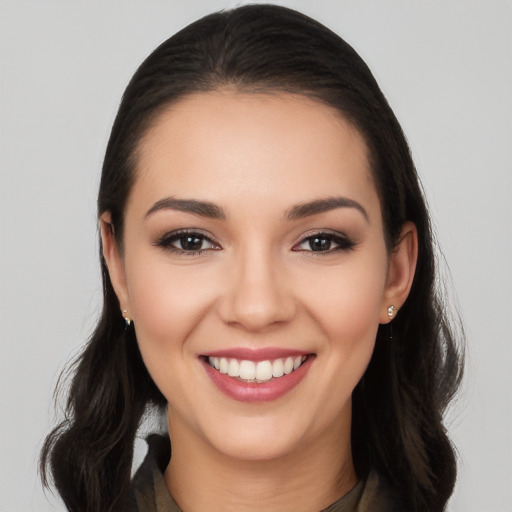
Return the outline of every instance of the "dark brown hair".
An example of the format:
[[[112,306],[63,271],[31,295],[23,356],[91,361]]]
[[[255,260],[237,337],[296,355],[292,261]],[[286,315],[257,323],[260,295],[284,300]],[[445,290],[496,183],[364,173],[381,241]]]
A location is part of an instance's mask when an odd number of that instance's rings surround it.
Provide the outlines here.
[[[110,212],[117,243],[122,247],[124,207],[137,170],[137,146],[150,125],[168,105],[190,94],[229,86],[244,92],[286,92],[303,95],[336,109],[361,132],[369,148],[371,165],[381,204],[388,250],[393,250],[404,222],[411,221],[418,227],[419,257],[414,282],[409,296],[393,323],[393,341],[389,342],[385,326],[380,326],[375,350],[367,371],[353,393],[352,448],[357,475],[363,479],[370,470],[378,470],[398,492],[407,511],[443,511],[457,478],[454,452],[442,422],[443,414],[459,383],[462,363],[444,304],[436,290],[435,254],[428,212],[407,143],[399,124],[368,67],[349,44],[321,24],[291,9],[269,5],[252,5],[210,15],[196,21],[163,43],[144,61],[126,88],[110,137],[104,161],[98,200],[98,213]],[[152,381],[142,361],[133,330],[124,331],[118,303],[105,263],[101,258],[104,293],[103,313],[94,333],[75,365],[65,420],[50,433],[43,448],[41,463],[43,478],[47,484],[48,466],[57,488],[70,511],[122,511],[128,500],[134,438],[147,405],[165,406],[165,400]]]

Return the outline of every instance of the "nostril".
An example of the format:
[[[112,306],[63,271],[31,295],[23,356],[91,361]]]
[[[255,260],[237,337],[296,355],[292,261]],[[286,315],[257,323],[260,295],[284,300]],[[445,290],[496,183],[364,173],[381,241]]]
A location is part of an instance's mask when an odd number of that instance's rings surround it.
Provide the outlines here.
[[[276,297],[250,296],[248,291],[244,291],[244,297],[239,297],[233,301],[231,308],[227,310],[225,317],[230,324],[239,324],[249,330],[258,330],[263,329],[274,324],[280,324],[288,322],[293,318],[295,311],[294,304],[283,297]]]
[[[290,281],[284,281],[284,273],[279,273],[279,262],[275,261],[274,257],[267,254],[268,248],[262,249],[261,243],[257,246],[247,247],[242,254],[233,260],[226,283],[219,301],[219,313],[223,322],[232,326],[242,328],[247,331],[262,331],[275,324],[286,323],[294,317],[296,308],[296,301],[290,289]],[[243,257],[246,251],[248,257]]]

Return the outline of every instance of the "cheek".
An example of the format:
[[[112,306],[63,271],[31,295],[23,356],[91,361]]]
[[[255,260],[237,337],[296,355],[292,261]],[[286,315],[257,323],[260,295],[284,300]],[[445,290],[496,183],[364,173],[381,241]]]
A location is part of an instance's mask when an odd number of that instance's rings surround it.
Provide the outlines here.
[[[189,398],[195,394],[194,388],[200,380],[198,373],[200,366],[196,364],[194,345],[188,342],[212,303],[212,289],[205,285],[207,277],[203,272],[188,272],[183,268],[169,265],[164,258],[152,257],[138,260],[136,257],[126,261],[130,302],[139,348],[145,364],[153,380],[169,403],[175,403],[178,396],[182,411],[193,410],[193,403]],[[138,265],[137,261],[145,261]]]
[[[204,271],[187,272],[186,268],[170,265],[165,261],[165,257],[139,258],[135,256],[131,261],[127,259],[127,275],[129,279],[127,283],[132,313],[142,351],[145,345],[157,346],[160,351],[181,349],[182,342],[187,338],[198,324],[214,299],[212,287],[207,286],[208,280],[205,266]],[[138,264],[137,261],[144,261],[144,264]]]
[[[324,347],[326,366],[326,374],[330,375],[333,386],[337,386],[336,394],[340,397],[348,397],[364,373],[373,353],[382,305],[382,298],[385,285],[386,267],[386,258],[374,261],[372,266],[364,262],[360,265],[352,265],[344,269],[340,269],[326,277],[321,284],[321,292],[309,304],[309,315],[315,318],[317,325],[321,327],[323,336],[328,340]]]
[[[330,273],[321,281],[317,281],[316,285],[318,292],[309,303],[310,312],[326,330],[330,339],[336,338],[347,342],[365,339],[369,333],[375,333],[378,326],[385,283],[385,266],[367,266],[363,264],[358,268],[353,266]]]

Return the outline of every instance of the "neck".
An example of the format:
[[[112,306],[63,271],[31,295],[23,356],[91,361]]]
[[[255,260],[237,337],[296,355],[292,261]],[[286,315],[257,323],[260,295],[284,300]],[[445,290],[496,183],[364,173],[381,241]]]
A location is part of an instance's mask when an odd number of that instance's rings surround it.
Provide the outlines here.
[[[189,430],[171,428],[172,450],[171,461],[165,473],[166,485],[183,512],[197,512],[207,510],[212,512],[251,511],[281,512],[287,510],[298,512],[324,509],[351,490],[357,483],[350,446],[350,425],[343,435],[338,431],[329,432],[319,440],[301,445],[301,449],[272,460],[242,460],[229,457],[195,437]]]

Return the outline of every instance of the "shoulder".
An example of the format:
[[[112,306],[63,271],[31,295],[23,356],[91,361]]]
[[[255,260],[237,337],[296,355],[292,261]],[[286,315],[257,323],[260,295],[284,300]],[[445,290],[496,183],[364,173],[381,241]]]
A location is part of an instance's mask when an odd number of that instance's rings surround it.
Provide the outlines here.
[[[171,448],[169,438],[161,435],[152,435],[147,438],[148,451],[144,460],[132,479],[130,508],[128,512],[180,512],[179,508],[167,490],[164,479],[164,473],[171,456]],[[405,512],[397,493],[379,473],[372,471],[365,480],[361,480],[350,492],[328,507],[322,512]]]
[[[323,512],[406,512],[401,504],[397,492],[393,490],[387,482],[375,472],[370,472],[368,476],[365,480],[361,480],[352,490],[327,508]]]
[[[405,512],[398,494],[397,490],[393,489],[385,479],[376,472],[372,471],[368,476],[364,484],[364,488],[357,511],[360,512]]]
[[[171,447],[168,437],[159,435],[152,435],[147,438],[148,448],[147,455],[133,477],[131,486],[130,507],[129,512],[180,512],[178,507],[167,490],[163,476],[171,455]]]

